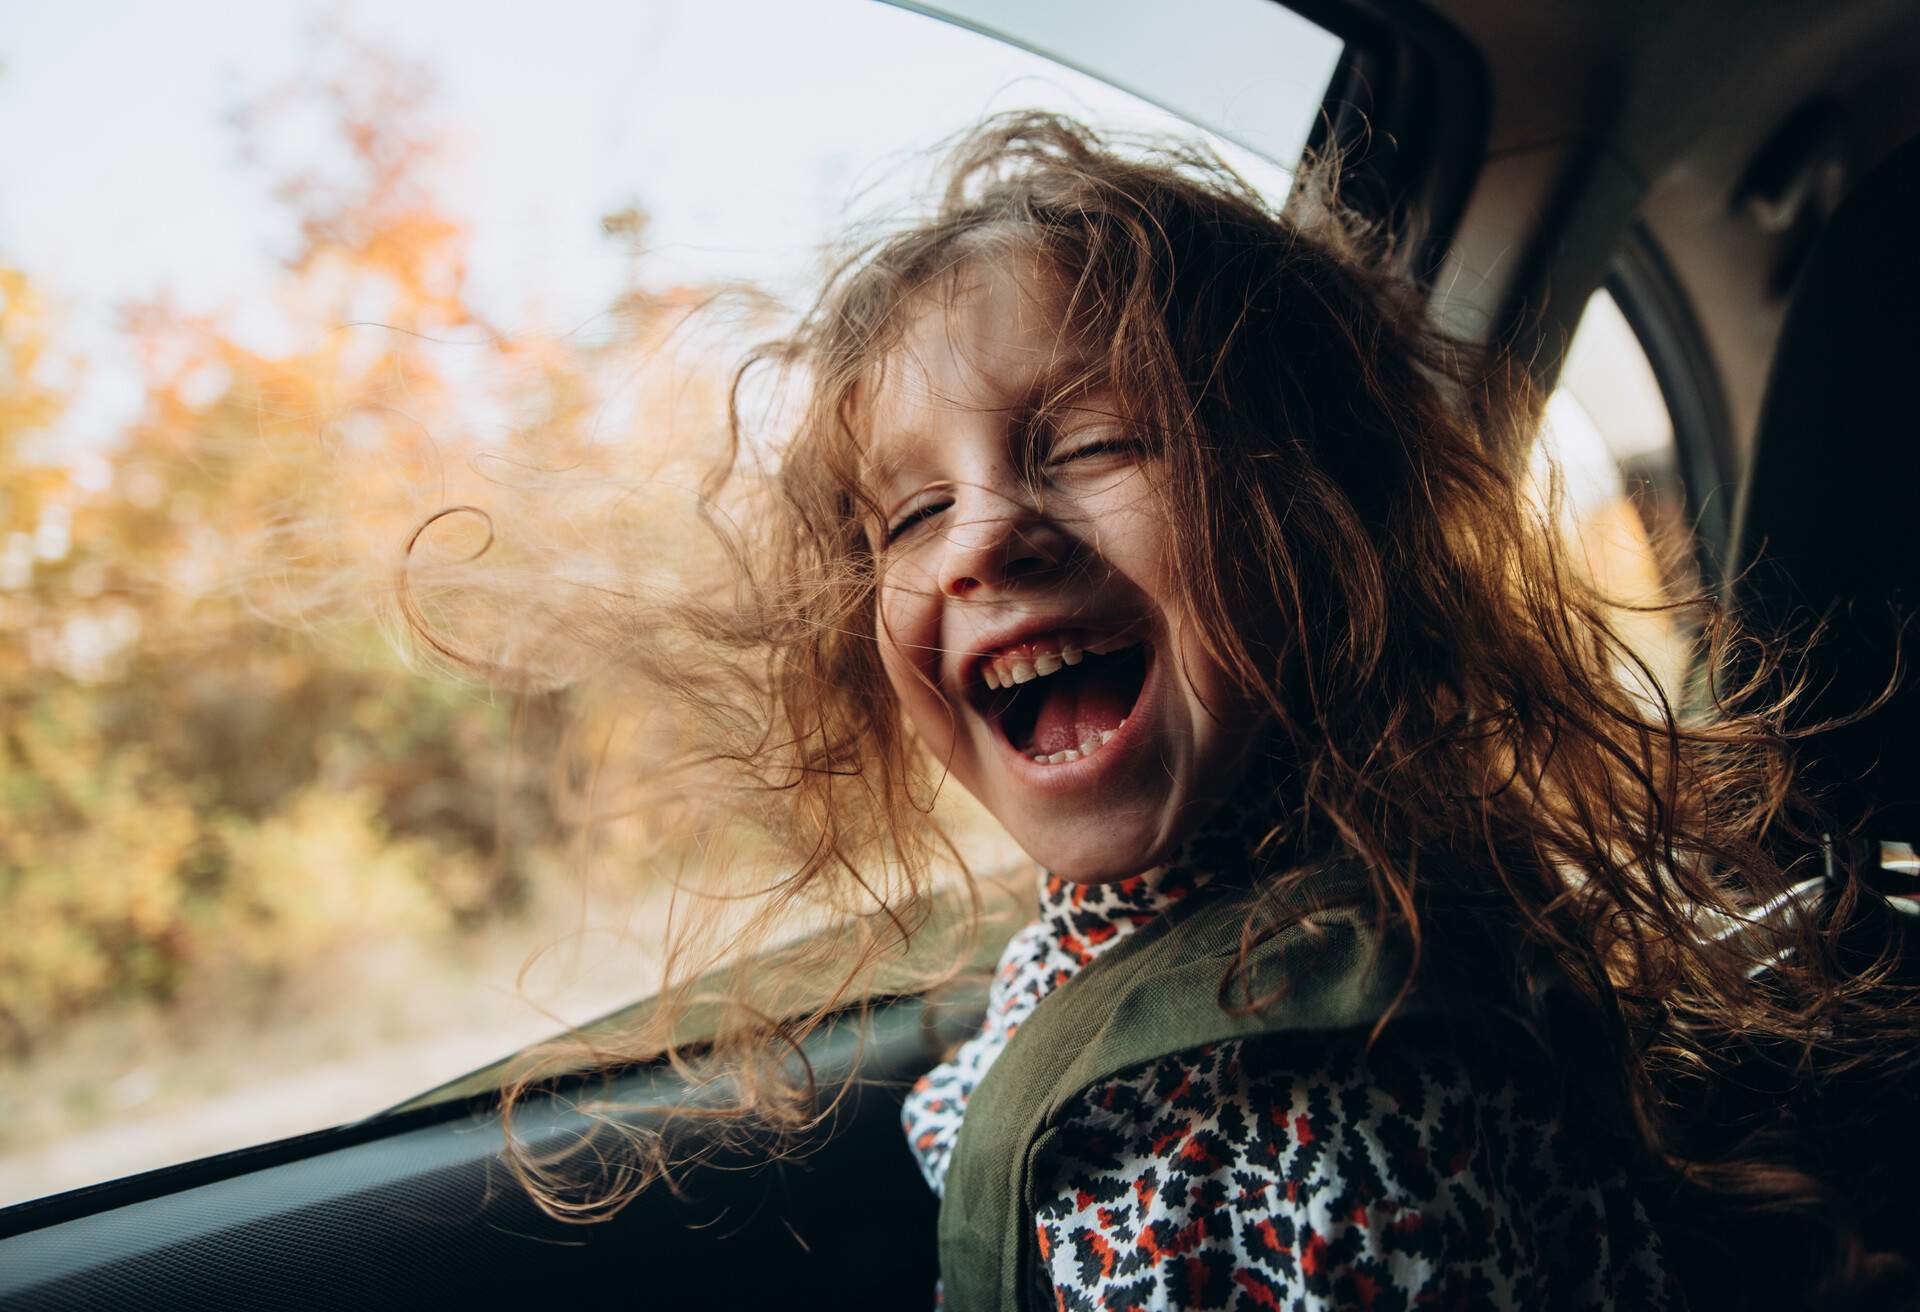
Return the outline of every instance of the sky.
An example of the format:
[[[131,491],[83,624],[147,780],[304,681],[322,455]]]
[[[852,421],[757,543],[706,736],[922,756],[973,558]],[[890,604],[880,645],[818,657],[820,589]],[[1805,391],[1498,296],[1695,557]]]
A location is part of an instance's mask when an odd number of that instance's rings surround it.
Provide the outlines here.
[[[116,319],[126,302],[166,295],[185,310],[219,316],[237,338],[260,349],[292,349],[268,292],[296,238],[290,214],[271,198],[271,180],[334,148],[317,126],[303,139],[296,124],[272,138],[272,168],[244,165],[231,112],[298,74],[331,29],[429,68],[445,147],[433,180],[445,210],[472,224],[472,297],[493,322],[530,329],[575,326],[600,312],[619,283],[622,253],[601,234],[600,216],[636,202],[651,213],[649,275],[655,281],[749,278],[796,295],[817,268],[818,252],[850,219],[899,208],[927,175],[927,147],[991,110],[1041,104],[1120,126],[1182,129],[1184,125],[1112,86],[961,27],[874,0],[549,0],[538,7],[501,0],[410,0],[406,3],[173,0],[166,4],[12,0],[0,6],[0,130],[15,183],[0,191],[0,263],[24,269],[54,306],[58,353],[80,362],[68,381],[74,401],[43,453],[78,467],[98,460],[139,407],[142,387]],[[1278,31],[1268,78],[1210,85],[1204,118],[1248,140],[1307,129],[1338,46]],[[1284,188],[1284,173],[1231,147],[1235,163],[1269,188]],[[1060,13],[1080,5],[1114,23],[1133,1],[1055,0]],[[1271,25],[1270,0],[1203,0],[1222,14],[1250,8]]]

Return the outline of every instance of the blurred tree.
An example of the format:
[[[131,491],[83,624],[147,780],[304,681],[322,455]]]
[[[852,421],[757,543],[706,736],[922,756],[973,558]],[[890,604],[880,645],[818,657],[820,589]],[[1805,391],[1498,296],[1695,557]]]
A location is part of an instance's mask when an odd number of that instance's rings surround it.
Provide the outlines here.
[[[26,274],[19,269],[0,267],[0,459],[17,460],[23,439],[50,426],[57,417],[66,399],[42,379],[47,343],[46,306]]]
[[[469,299],[466,228],[435,201],[429,84],[421,71],[343,38],[332,38],[307,74],[234,115],[246,162],[273,171],[276,126],[288,116],[323,115],[338,149],[306,158],[271,182],[298,234],[272,295],[296,349],[267,351],[163,300],[127,307],[123,323],[144,369],[145,405],[113,454],[111,486],[81,495],[62,470],[30,460],[26,439],[56,422],[64,398],[45,381],[46,311],[23,272],[0,271],[0,871],[0,1043],[22,1054],[71,1018],[137,999],[166,1001],[187,989],[260,991],[356,935],[447,936],[522,907],[534,869],[562,867],[567,831],[541,766],[555,759],[573,713],[560,692],[496,699],[464,683],[411,676],[370,617],[378,593],[393,586],[400,545],[431,510],[561,470],[589,477],[635,466],[638,441],[690,413],[703,433],[723,411],[718,382],[685,378],[629,398],[612,425],[606,402],[703,294],[623,289],[599,338],[509,337],[490,326]],[[447,523],[425,549],[459,553],[460,524]],[[608,234],[637,242],[645,218],[633,209]]]
[[[0,596],[24,591],[31,581],[36,557],[57,545],[47,540],[58,520],[68,480],[64,469],[28,459],[30,442],[54,426],[68,399],[45,379],[48,342],[48,307],[24,271],[0,265],[0,466],[9,472],[0,486]],[[7,639],[12,623],[0,623],[0,678],[16,667],[21,657],[16,643]],[[51,511],[56,517],[43,535],[43,516]],[[13,618],[0,610],[0,618]]]

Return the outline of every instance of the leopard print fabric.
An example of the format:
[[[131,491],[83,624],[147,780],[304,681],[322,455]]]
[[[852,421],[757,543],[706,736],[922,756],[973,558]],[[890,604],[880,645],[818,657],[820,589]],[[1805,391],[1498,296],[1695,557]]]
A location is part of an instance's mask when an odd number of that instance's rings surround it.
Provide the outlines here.
[[[1006,1044],[1047,994],[1135,929],[1151,921],[1198,886],[1186,872],[1165,869],[1105,885],[1079,886],[1050,875],[1042,875],[1042,916],[1016,933],[1003,953],[990,989],[988,1012],[980,1032],[963,1044],[951,1059],[920,1078],[906,1100],[902,1119],[922,1172],[937,1195],[943,1192],[945,1174],[970,1094]]]
[[[1062,1130],[1039,1169],[1038,1242],[1061,1310],[1182,1309],[1480,1308],[1655,1309],[1678,1306],[1656,1236],[1618,1165],[1562,1123],[1549,1076],[1516,1067],[1499,1054],[1429,1033],[1391,1033],[1369,1052],[1362,1036],[1272,1036],[1226,1041],[1134,1067],[1082,1092],[1063,1113]],[[991,987],[988,1016],[980,1032],[914,1087],[902,1117],[921,1171],[939,1194],[971,1091],[1040,1001],[1098,955],[1200,887],[1207,877],[1185,862],[1132,879],[1087,888],[1042,875],[1040,917],[1009,942]]]
[[[1274,1036],[1224,1042],[1137,1067],[1084,1092],[1064,1111],[1062,1132],[1043,1167],[1038,1240],[1061,1309],[1508,1309],[1656,1309],[1674,1306],[1657,1238],[1619,1169],[1561,1125],[1545,1082],[1505,1076],[1497,1059],[1479,1060],[1440,1041],[1383,1041],[1369,1054],[1362,1035],[1328,1039]]]

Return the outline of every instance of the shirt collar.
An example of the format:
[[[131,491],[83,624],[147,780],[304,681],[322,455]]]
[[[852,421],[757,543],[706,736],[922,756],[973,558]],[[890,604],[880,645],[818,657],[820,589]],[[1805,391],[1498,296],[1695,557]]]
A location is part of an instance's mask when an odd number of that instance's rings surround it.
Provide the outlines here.
[[[1055,942],[1081,964],[1157,917],[1224,872],[1246,873],[1256,850],[1268,842],[1273,826],[1275,782],[1269,770],[1256,769],[1227,802],[1185,842],[1173,861],[1140,874],[1107,883],[1078,884],[1044,870],[1039,871],[1040,914]]]

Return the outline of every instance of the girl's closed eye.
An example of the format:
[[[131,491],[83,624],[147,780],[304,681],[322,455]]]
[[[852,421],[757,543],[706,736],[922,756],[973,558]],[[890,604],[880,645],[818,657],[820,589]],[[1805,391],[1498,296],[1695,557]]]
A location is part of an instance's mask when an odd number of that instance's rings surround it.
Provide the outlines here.
[[[1040,419],[1033,425],[1043,440],[1037,444],[1041,468],[1051,469],[1086,461],[1140,461],[1155,453],[1147,431],[1131,420],[1105,386],[1095,388],[1093,392],[1066,403],[1052,416]]]
[[[1149,458],[1151,451],[1145,439],[1137,433],[1103,428],[1096,434],[1086,438],[1075,437],[1059,445],[1046,456],[1042,469],[1053,471],[1076,465],[1103,467],[1119,463],[1133,463]],[[892,545],[952,507],[954,497],[945,490],[935,489],[918,499],[912,500],[888,520],[882,539],[884,545]]]
[[[917,527],[927,522],[950,507],[953,501],[950,496],[936,493],[916,502],[912,502],[903,510],[892,517],[886,528],[883,539],[885,544],[891,545]]]
[[[1054,471],[1077,465],[1102,469],[1115,464],[1133,464],[1148,458],[1152,453],[1147,441],[1139,434],[1123,431],[1103,430],[1100,434],[1084,440],[1070,440],[1048,454],[1042,469]],[[952,507],[952,494],[942,490],[934,490],[920,498],[911,501],[887,521],[882,537],[883,545],[893,545]]]
[[[1070,496],[1093,497],[1130,479],[1156,452],[1145,436],[1134,429],[1104,422],[1065,436],[1048,451],[1037,472],[1042,480]]]
[[[1047,467],[1055,468],[1083,461],[1118,459],[1134,461],[1146,458],[1150,453],[1146,443],[1139,435],[1130,433],[1108,433],[1056,451],[1048,456]]]

